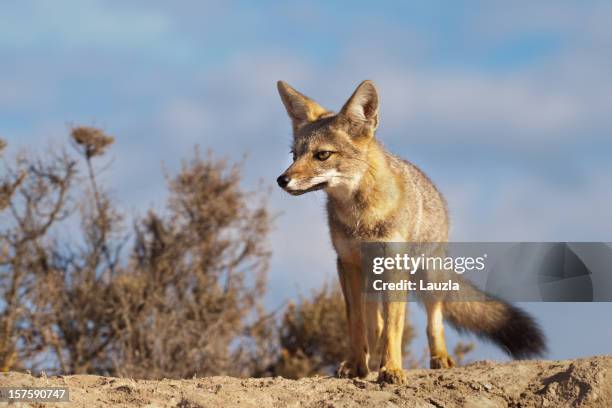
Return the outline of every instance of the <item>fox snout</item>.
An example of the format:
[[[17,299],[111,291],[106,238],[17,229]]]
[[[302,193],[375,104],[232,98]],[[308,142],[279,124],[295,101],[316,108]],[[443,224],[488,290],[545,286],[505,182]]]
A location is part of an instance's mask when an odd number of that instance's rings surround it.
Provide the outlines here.
[[[277,182],[279,186],[280,187],[284,189],[289,183],[291,179],[286,175],[284,173],[277,178]]]
[[[285,172],[279,176],[276,180],[278,185],[285,191],[292,195],[300,195],[307,191],[303,190],[305,189],[301,189],[295,185],[297,180],[294,179]]]
[[[290,194],[295,196],[314,191],[323,189],[328,185],[328,181],[322,177],[292,177],[288,171],[286,171],[277,178],[277,185]]]

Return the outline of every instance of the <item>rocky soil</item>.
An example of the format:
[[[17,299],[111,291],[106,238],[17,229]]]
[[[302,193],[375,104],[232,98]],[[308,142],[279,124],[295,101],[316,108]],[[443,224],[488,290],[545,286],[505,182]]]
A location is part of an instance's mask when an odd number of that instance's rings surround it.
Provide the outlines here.
[[[257,407],[359,407],[366,406],[401,407],[612,407],[612,355],[567,361],[519,361],[503,364],[487,361],[477,362],[464,367],[446,370],[412,370],[407,372],[408,384],[400,386],[377,384],[372,378],[351,380],[326,377],[307,378],[295,381],[282,378],[245,379],[228,377],[211,377],[186,380],[138,380],[85,375],[38,377],[22,373],[0,373],[0,386],[28,387],[26,386],[69,386],[70,403],[26,404],[22,406],[93,407],[121,406],[126,407]]]

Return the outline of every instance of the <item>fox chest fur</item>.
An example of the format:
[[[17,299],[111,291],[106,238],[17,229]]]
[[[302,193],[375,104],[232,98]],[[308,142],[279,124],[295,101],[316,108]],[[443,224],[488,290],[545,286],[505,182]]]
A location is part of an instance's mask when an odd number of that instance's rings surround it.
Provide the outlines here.
[[[413,201],[415,192],[409,190],[410,185],[406,181],[401,168],[394,168],[390,159],[383,154],[369,168],[373,170],[362,176],[354,190],[350,191],[343,189],[329,189],[328,194],[327,209],[328,221],[332,242],[339,257],[345,263],[360,264],[360,244],[365,241],[403,241],[411,238],[411,225],[415,224],[417,207]]]
[[[448,224],[444,200],[429,180],[417,167],[386,152],[377,144],[371,147],[374,150],[370,156],[369,171],[363,175],[353,190],[341,189],[328,189],[327,213],[332,243],[340,259],[345,263],[360,264],[360,247],[362,242],[370,241],[401,242],[399,241],[426,242],[446,241]]]

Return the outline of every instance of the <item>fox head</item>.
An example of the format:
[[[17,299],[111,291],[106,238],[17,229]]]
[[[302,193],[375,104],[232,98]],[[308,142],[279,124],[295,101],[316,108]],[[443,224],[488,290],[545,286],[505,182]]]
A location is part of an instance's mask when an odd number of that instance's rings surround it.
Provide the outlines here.
[[[294,137],[292,146],[293,162],[289,167],[277,180],[279,186],[292,195],[298,195],[308,192],[323,189],[329,192],[339,189],[352,189],[359,184],[360,179],[368,169],[367,153],[378,124],[379,97],[374,83],[366,80],[360,84],[338,114],[328,111],[313,100],[302,94],[283,81],[277,83],[279,94],[292,123]]]

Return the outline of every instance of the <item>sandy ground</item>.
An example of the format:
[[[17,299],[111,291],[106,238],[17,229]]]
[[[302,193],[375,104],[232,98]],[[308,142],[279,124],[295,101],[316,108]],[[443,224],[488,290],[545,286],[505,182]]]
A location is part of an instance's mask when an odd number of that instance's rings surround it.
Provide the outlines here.
[[[407,370],[408,384],[400,386],[380,385],[370,380],[351,380],[322,377],[307,378],[296,381],[282,378],[244,379],[228,377],[212,377],[187,380],[137,380],[84,375],[49,377],[37,377],[21,373],[0,373],[0,386],[68,386],[70,391],[70,403],[15,404],[11,406],[104,407],[111,406],[134,407],[179,407],[183,408],[236,406],[241,407],[359,407],[366,406],[401,407],[612,407],[612,355],[585,359],[562,361],[520,361],[503,364],[485,361],[450,370]],[[0,402],[0,407],[8,404]]]

